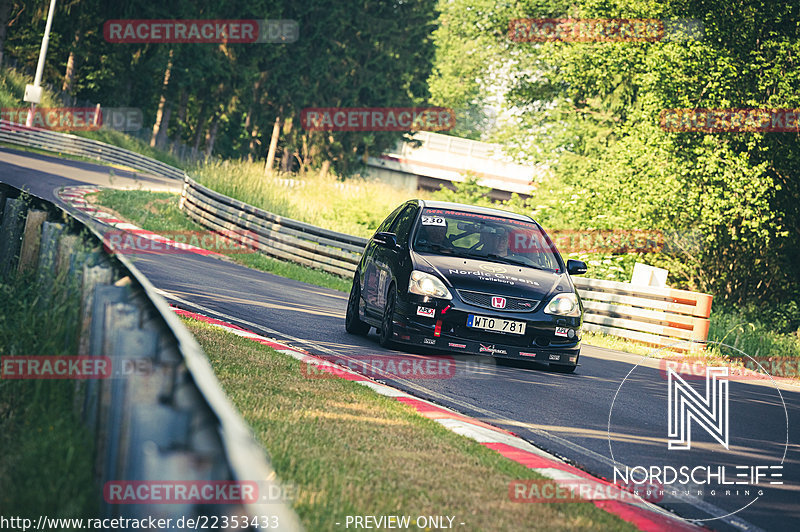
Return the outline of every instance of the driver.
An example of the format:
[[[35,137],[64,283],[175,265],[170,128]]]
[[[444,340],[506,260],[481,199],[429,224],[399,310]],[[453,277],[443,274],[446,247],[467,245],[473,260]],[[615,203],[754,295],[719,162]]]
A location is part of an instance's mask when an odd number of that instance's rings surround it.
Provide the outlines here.
[[[420,241],[425,244],[437,246],[446,246],[450,244],[447,238],[447,227],[446,220],[444,225],[424,225],[422,228],[422,232]]]
[[[482,233],[484,244],[482,249],[486,254],[491,255],[503,256],[504,257],[509,255],[507,234],[505,230],[501,228],[497,228],[490,232]]]

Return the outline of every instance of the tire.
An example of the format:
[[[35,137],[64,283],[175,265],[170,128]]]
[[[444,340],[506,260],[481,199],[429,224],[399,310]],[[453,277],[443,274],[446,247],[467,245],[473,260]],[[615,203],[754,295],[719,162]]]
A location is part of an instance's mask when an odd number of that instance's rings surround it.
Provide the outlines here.
[[[549,367],[550,370],[557,373],[570,374],[576,370],[577,366],[560,364],[550,364]]]
[[[379,334],[379,342],[382,347],[389,347],[392,345],[393,331],[393,317],[395,308],[396,296],[396,292],[393,285],[392,287],[391,285],[384,309],[381,327]]]
[[[370,325],[362,321],[359,317],[360,283],[356,273],[348,300],[345,323],[345,328],[348,333],[359,335],[366,335],[370,329]]]

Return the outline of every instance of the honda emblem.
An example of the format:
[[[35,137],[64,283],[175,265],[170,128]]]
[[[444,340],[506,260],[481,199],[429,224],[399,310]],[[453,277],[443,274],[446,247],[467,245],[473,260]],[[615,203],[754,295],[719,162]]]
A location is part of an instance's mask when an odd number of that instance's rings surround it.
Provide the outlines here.
[[[502,297],[494,296],[496,297],[492,297],[492,307],[501,309],[506,307],[506,299]]]

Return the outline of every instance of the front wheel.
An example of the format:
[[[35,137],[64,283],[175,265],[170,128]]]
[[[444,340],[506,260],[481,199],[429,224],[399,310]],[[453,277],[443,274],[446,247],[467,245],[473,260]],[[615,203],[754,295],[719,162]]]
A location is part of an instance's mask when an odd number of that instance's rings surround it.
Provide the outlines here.
[[[389,293],[387,296],[379,337],[379,342],[381,346],[388,347],[392,344],[393,332],[393,324],[396,296],[394,287],[390,287]]]
[[[349,334],[366,335],[370,329],[370,325],[362,321],[359,316],[360,288],[360,283],[358,277],[356,273],[348,300],[345,323],[345,329]]]

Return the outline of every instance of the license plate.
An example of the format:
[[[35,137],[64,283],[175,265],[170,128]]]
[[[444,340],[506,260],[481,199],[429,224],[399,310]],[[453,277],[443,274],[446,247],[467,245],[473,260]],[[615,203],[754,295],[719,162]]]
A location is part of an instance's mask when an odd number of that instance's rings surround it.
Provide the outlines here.
[[[467,326],[469,327],[492,331],[520,335],[525,333],[526,322],[522,322],[490,317],[480,316],[469,314],[467,320]]]

